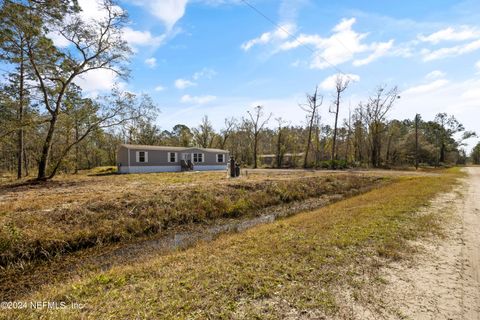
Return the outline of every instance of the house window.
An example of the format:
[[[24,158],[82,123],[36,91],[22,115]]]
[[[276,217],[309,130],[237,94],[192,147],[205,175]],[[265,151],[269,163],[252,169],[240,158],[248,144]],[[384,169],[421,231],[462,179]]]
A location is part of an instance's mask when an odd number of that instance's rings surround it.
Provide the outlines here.
[[[177,162],[177,153],[173,152],[169,152],[168,155],[168,162]]]
[[[138,151],[137,154],[137,162],[141,163],[145,163],[148,162],[148,152],[142,151]]]
[[[224,154],[217,154],[217,163],[223,163],[224,161]]]
[[[203,156],[203,154],[201,153],[193,153],[193,162],[198,163],[202,162],[204,161]]]

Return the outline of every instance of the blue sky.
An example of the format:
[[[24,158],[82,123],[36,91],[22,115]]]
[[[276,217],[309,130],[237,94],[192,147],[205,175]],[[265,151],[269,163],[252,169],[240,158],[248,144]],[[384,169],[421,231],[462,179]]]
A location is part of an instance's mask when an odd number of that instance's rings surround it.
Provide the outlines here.
[[[470,130],[476,130],[480,135],[480,2],[436,0],[412,1],[370,1],[248,0],[249,3],[282,28],[278,28],[240,0],[123,0],[118,4],[129,13],[131,22],[124,31],[125,38],[135,50],[130,67],[132,71],[130,81],[120,84],[128,91],[149,93],[162,110],[156,122],[163,129],[169,129],[179,122],[192,127],[198,125],[203,115],[208,115],[216,128],[221,129],[225,117],[241,117],[253,106],[260,104],[269,112],[294,124],[301,124],[305,118],[298,104],[305,100],[305,93],[312,92],[317,84],[325,98],[321,113],[323,123],[332,123],[333,119],[328,110],[333,95],[330,78],[340,71],[356,80],[344,94],[342,116],[348,115],[348,106],[353,108],[380,84],[398,85],[402,96],[389,117],[412,118],[418,112],[426,119],[431,119],[438,111],[453,114]],[[77,82],[90,94],[96,94],[108,89],[117,80],[107,72],[96,72]],[[94,16],[96,12],[96,0],[79,0],[87,15]],[[469,144],[474,144],[479,139],[472,139]]]

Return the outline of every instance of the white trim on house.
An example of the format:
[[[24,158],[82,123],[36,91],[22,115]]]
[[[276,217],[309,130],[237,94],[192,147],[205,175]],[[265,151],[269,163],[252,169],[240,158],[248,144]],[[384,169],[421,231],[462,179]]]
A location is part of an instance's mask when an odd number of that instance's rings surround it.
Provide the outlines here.
[[[148,163],[148,151],[136,151],[136,162],[139,163]],[[144,155],[144,161],[141,162],[140,159],[140,153],[143,153]]]
[[[181,166],[173,165],[171,166],[131,166],[127,167],[121,166],[119,169],[119,173],[144,173],[167,172],[181,172]],[[227,165],[194,165],[194,171],[204,171],[223,170],[227,170]]]
[[[193,154],[192,152],[192,162],[195,163],[204,163],[205,161],[205,154],[203,153],[198,152],[194,152]],[[198,155],[201,155],[201,161],[198,161],[199,160],[198,157]],[[197,158],[196,160],[197,160],[196,162],[195,160],[195,158]],[[197,156],[195,157],[195,154]]]
[[[174,163],[178,162],[178,159],[177,152],[167,152],[167,161],[170,163]],[[171,161],[171,155],[174,154],[174,161]]]
[[[227,169],[227,165],[194,165],[193,171],[206,171],[221,170],[225,170]]]
[[[225,163],[225,154],[221,153],[217,153],[219,154],[216,154],[216,162],[219,163]],[[222,161],[218,161],[220,154],[222,157]]]
[[[181,170],[181,166],[178,166],[175,165],[171,166],[138,166],[120,167],[119,173],[146,173],[165,172],[180,172]]]

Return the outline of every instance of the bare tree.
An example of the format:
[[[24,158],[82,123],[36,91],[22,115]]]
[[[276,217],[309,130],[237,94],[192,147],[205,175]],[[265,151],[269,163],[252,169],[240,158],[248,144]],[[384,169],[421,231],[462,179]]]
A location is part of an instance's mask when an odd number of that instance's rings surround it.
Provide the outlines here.
[[[335,120],[333,133],[332,148],[331,153],[332,167],[335,167],[336,151],[337,128],[338,122],[338,118],[341,100],[341,94],[348,88],[350,81],[348,78],[342,76],[342,75],[338,74],[335,81],[336,96],[334,104],[335,104],[335,112],[331,112],[335,114]]]
[[[381,163],[381,159],[382,135],[387,129],[385,122],[387,113],[390,111],[393,106],[395,101],[399,98],[397,86],[387,91],[385,86],[379,86],[377,89],[375,94],[369,98],[368,104],[360,107],[365,110],[362,112],[365,122],[368,127],[369,135],[370,160],[373,167],[379,167]]]
[[[321,134],[322,130],[321,123],[321,117],[318,113],[315,117],[315,126],[314,124],[315,130],[315,165],[317,168],[320,164],[321,158],[322,158],[321,154],[322,149],[321,142]]]
[[[214,135],[214,131],[212,126],[208,118],[209,117],[205,115],[202,119],[202,121],[198,128],[196,128],[192,129],[196,145],[197,145],[203,148],[208,148],[212,146]]]
[[[235,129],[237,125],[237,121],[236,119],[232,117],[233,118],[226,118],[224,124],[225,122],[225,126],[221,131],[221,136],[220,147],[221,149],[225,149],[225,148],[227,141],[231,134]]]
[[[248,116],[249,114],[249,119],[243,119],[251,130],[251,134],[253,139],[253,162],[254,168],[257,168],[257,160],[258,146],[259,136],[263,129],[270,119],[272,115],[271,113],[266,117],[264,119],[263,106],[255,106],[253,113],[247,110]]]
[[[347,129],[346,145],[345,156],[345,160],[347,163],[348,165],[350,158],[350,147],[351,143],[352,127],[352,118],[351,109],[349,105],[349,110],[348,123],[345,119],[344,123],[344,127],[348,128]]]
[[[307,169],[308,163],[308,156],[311,144],[312,132],[315,118],[318,112],[318,107],[322,106],[323,100],[323,96],[318,95],[318,86],[317,86],[313,95],[307,94],[307,103],[299,106],[307,113],[308,121],[308,132],[307,141],[304,158],[303,167]]]

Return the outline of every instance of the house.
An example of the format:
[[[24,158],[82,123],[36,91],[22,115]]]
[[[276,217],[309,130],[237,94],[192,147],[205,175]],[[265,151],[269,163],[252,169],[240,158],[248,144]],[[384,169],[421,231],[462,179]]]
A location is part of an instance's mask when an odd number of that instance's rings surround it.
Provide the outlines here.
[[[226,170],[229,158],[229,151],[218,149],[188,147],[152,146],[146,145],[141,145],[121,144],[117,152],[118,170],[119,173],[139,173],[162,172],[173,172],[193,170],[197,171],[216,170]]]

